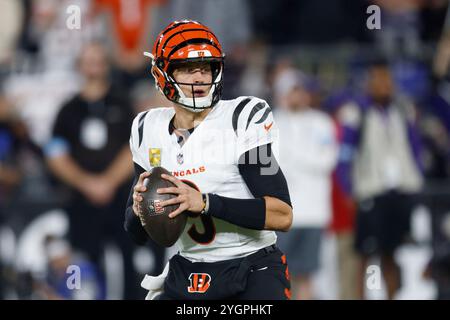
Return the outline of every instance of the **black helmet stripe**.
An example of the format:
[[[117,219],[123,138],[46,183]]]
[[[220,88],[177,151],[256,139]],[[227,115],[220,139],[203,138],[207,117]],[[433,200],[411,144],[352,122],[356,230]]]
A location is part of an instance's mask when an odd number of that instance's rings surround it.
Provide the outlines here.
[[[174,29],[178,27],[179,26],[193,22],[191,21],[182,21],[180,22],[175,24],[169,28],[163,31],[163,33],[159,36],[161,36]],[[157,44],[155,52],[156,52],[157,54],[158,50],[160,44],[160,41],[158,41]]]
[[[190,44],[197,44],[208,43],[216,48],[220,51],[220,49],[214,42],[206,40],[207,39],[201,38],[194,38],[182,42],[173,48],[170,52],[168,56],[169,59],[176,51]]]
[[[162,44],[161,50],[164,50],[169,41],[174,37],[179,34],[190,31],[203,31],[208,33],[208,31],[204,29],[196,28],[192,28],[190,29],[184,29],[180,31],[176,32],[169,37],[165,40],[164,44]]]

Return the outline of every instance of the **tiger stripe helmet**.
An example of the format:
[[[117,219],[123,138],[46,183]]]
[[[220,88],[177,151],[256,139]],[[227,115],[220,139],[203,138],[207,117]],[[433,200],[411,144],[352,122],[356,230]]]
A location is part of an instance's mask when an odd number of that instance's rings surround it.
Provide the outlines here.
[[[144,54],[152,59],[151,72],[155,80],[155,85],[160,92],[169,100],[176,103],[189,110],[195,112],[199,112],[203,110],[214,106],[220,99],[223,83],[224,56],[221,45],[217,38],[209,28],[196,21],[190,20],[183,20],[170,23],[158,36],[153,47],[152,53],[145,52]],[[211,63],[212,77],[212,82],[201,85],[211,85],[211,88],[207,96],[199,98],[191,97],[187,97],[182,91],[179,85],[191,85],[193,92],[195,84],[181,83],[177,83],[172,74],[174,68],[178,63],[194,61],[207,61]]]

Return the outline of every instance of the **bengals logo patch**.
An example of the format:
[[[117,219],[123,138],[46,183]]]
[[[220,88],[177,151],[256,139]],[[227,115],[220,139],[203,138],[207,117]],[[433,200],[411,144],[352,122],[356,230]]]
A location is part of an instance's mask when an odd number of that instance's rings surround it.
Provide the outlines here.
[[[204,293],[209,289],[211,282],[211,277],[209,274],[205,273],[191,273],[189,277],[190,282],[190,286],[188,288],[188,292],[191,293]]]

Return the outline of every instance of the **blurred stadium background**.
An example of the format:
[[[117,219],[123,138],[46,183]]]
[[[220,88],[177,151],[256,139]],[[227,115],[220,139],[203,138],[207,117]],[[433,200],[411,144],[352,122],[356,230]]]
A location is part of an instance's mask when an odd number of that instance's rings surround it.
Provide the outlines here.
[[[417,157],[424,180],[422,189],[415,194],[415,204],[410,219],[409,236],[394,254],[402,271],[401,286],[394,299],[433,299],[450,297],[450,14],[448,0],[279,0],[275,1],[247,0],[0,0],[0,299],[141,299],[145,293],[138,286],[144,274],[158,274],[173,250],[165,251],[151,244],[141,247],[135,246],[122,229],[123,212],[128,194],[116,190],[104,190],[108,204],[118,203],[97,217],[105,224],[94,234],[70,235],[69,206],[80,193],[62,182],[51,168],[46,148],[54,133],[58,111],[83,88],[86,73],[95,72],[97,65],[110,65],[109,79],[117,89],[129,114],[135,114],[151,106],[169,105],[155,90],[142,51],[150,51],[156,34],[172,20],[187,18],[201,21],[216,33],[226,51],[224,99],[250,94],[266,99],[274,110],[280,108],[293,86],[299,85],[313,107],[327,113],[335,125],[339,149],[338,160],[328,178],[333,190],[329,200],[332,209],[320,245],[320,268],[312,274],[313,299],[355,299],[363,297],[357,291],[357,268],[359,256],[352,252],[355,229],[356,200],[352,192],[351,171],[358,145],[351,138],[352,123],[356,117],[349,105],[362,106],[361,99],[367,92],[369,65],[382,56],[387,63],[395,85],[393,95],[405,96],[414,106],[414,132],[420,141]],[[85,278],[80,291],[67,289],[67,265],[77,264]],[[374,4],[381,8],[381,29],[369,30],[367,7]],[[365,286],[365,297],[369,299],[387,299],[384,281],[379,287],[375,281],[373,286]],[[105,48],[108,54],[87,55],[80,59],[81,49],[93,42]],[[94,252],[84,252],[70,241],[73,237],[89,239],[91,245],[99,248]],[[69,28],[68,20],[80,8],[81,28]],[[88,139],[101,140],[94,124],[89,130]],[[378,275],[376,267],[365,272],[367,279]],[[94,167],[97,156],[82,154]],[[380,266],[377,256],[370,258],[370,266]],[[288,145],[292,153],[303,153],[300,147]],[[126,178],[121,187],[126,190],[132,182]],[[108,164],[102,157],[97,173]],[[130,117],[119,119],[128,126]]]

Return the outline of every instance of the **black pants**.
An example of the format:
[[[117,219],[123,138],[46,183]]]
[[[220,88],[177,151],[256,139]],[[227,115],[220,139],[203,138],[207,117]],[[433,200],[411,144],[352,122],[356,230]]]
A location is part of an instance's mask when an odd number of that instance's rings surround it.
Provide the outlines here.
[[[203,300],[290,300],[290,282],[288,268],[285,255],[274,245],[265,248],[245,258],[209,263],[192,263],[176,254],[170,261],[169,273],[164,286],[164,293],[156,298],[160,300],[179,300],[184,299]]]
[[[402,244],[410,231],[410,218],[411,212],[415,205],[416,199],[414,195],[403,194],[395,191],[391,191],[375,197],[358,203],[358,210],[356,218],[355,243],[355,248],[358,253],[364,256],[369,256],[373,254],[393,254],[396,248]]]

